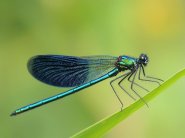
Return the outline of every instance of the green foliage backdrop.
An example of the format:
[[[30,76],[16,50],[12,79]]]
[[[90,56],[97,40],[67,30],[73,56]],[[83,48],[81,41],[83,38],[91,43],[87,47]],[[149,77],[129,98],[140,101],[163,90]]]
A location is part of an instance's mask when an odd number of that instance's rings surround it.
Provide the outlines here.
[[[117,56],[122,55],[139,56],[140,53],[147,53],[150,58],[150,62],[145,71],[149,74],[165,79],[181,69],[185,67],[185,26],[185,2],[182,0],[136,0],[131,1],[113,0],[31,0],[1,0],[0,3],[0,137],[5,138],[63,138],[68,137],[85,128],[120,109],[120,105],[110,87],[109,84],[110,79],[98,84],[79,93],[55,102],[13,118],[8,115],[17,108],[55,94],[67,90],[64,88],[58,88],[46,85],[34,79],[28,72],[26,66],[28,59],[33,56],[39,54],[59,54],[79,56],[94,55],[112,55]],[[184,129],[185,125],[184,92],[185,88],[184,84],[185,80],[182,80],[159,96],[149,104],[150,108],[144,107],[112,130],[103,137],[110,138],[114,137],[119,138],[157,138],[175,138],[173,137],[183,138],[185,134]],[[126,106],[130,103],[129,97],[123,94],[121,90],[117,88]],[[150,88],[154,87],[146,84]],[[128,84],[124,84],[128,87]]]

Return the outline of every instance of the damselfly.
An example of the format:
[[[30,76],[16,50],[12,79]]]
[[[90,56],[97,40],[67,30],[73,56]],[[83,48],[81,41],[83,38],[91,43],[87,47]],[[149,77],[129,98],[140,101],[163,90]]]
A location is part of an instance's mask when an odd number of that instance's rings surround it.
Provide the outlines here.
[[[149,91],[143,87],[135,82],[137,72],[139,71],[138,78],[139,80],[144,81],[154,82],[160,84],[161,79],[146,76],[144,68],[148,63],[149,60],[147,54],[142,54],[137,58],[123,55],[118,57],[108,56],[99,56],[77,57],[73,56],[55,55],[39,55],[34,57],[29,60],[28,65],[28,69],[31,74],[37,79],[47,84],[60,87],[74,87],[67,91],[39,101],[28,105],[14,111],[11,115],[16,115],[32,109],[48,103],[64,97],[75,93],[83,89],[91,86],[95,84],[108,78],[114,77],[120,72],[129,71],[112,80],[110,84],[121,105],[121,109],[123,108],[123,104],[112,84],[115,80],[121,79],[118,84],[122,90],[126,92],[131,98],[136,99],[126,91],[121,84],[126,78],[131,84],[131,89],[135,95],[141,99],[146,103],[142,98],[133,88],[134,84],[141,88],[147,91]],[[141,78],[141,74],[143,74],[144,78]]]

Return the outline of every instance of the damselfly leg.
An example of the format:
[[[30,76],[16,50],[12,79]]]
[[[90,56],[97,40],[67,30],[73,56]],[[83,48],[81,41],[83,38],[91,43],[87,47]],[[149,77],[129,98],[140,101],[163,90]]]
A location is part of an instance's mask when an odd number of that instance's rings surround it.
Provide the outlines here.
[[[146,76],[145,71],[143,65],[141,65],[142,71],[143,71],[143,75],[147,78],[149,78],[161,81],[162,82],[164,82],[164,80],[154,77],[148,76]]]
[[[129,76],[131,72],[128,72],[128,73],[124,74],[110,81],[110,84],[117,98],[117,97],[121,105],[121,111],[123,107],[123,103],[119,97],[115,89],[114,88],[112,83],[115,81],[123,77],[125,78]],[[123,90],[128,94],[128,92],[124,89]],[[125,76],[125,77],[124,76]]]
[[[153,77],[146,76],[144,68],[141,64],[139,67],[139,72],[138,79],[142,81],[145,81],[157,83],[160,87],[161,83],[159,81],[163,82],[163,81],[164,80]],[[141,78],[141,70],[143,75],[145,78],[151,78],[149,79],[145,79]],[[151,80],[152,79],[154,80]],[[158,81],[157,81],[157,80],[158,80]]]
[[[134,100],[136,100],[129,92],[125,90],[121,84],[128,76],[131,76],[129,75],[133,72],[130,72],[118,82],[119,87],[129,96]]]
[[[147,89],[135,82],[133,82],[133,84],[148,92],[150,91]],[[131,84],[132,82],[131,77],[132,77],[134,73],[133,73],[128,77],[128,80]]]
[[[134,82],[137,74],[138,68],[133,72],[134,73],[130,75],[134,75],[132,80],[131,83],[131,90],[144,102],[147,106],[148,108],[148,105],[144,99],[135,91],[133,85],[134,87]]]

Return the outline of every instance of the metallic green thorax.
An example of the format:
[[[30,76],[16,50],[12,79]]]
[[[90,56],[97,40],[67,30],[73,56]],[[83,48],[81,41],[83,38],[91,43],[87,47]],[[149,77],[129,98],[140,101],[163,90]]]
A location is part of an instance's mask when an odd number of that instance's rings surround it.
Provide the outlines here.
[[[125,70],[134,68],[137,63],[136,64],[137,60],[138,59],[126,56],[120,56],[117,61],[116,64],[116,65],[120,71],[124,71]]]

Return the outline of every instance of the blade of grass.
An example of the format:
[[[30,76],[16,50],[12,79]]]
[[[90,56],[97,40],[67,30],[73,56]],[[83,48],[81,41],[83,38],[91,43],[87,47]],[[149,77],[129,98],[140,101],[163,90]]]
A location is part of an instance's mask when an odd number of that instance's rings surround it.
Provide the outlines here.
[[[94,124],[89,127],[88,127],[76,134],[71,137],[73,138],[93,138],[100,137],[110,130],[111,129],[116,125],[128,117],[133,113],[139,109],[144,105],[145,105],[142,100],[139,100],[137,101],[123,110],[121,111],[119,111],[108,117],[103,119],[98,122]],[[169,87],[182,77],[185,76],[185,69],[183,69],[171,77],[166,81],[159,87],[155,89],[151,92],[142,98],[146,101],[147,102],[148,102],[161,93],[166,89]]]

